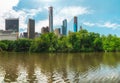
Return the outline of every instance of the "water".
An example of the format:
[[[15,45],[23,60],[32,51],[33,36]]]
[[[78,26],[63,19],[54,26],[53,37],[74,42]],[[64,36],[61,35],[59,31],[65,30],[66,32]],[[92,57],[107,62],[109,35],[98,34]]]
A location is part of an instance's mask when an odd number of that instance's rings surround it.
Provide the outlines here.
[[[120,53],[72,53],[68,54],[64,53],[52,54],[36,54],[18,53],[0,53],[0,83],[120,83]]]

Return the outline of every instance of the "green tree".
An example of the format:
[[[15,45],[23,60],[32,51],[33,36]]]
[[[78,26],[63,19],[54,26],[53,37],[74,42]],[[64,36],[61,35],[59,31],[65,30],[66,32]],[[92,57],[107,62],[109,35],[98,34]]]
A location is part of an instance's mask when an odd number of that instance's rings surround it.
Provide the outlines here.
[[[10,40],[2,40],[1,42],[5,43],[7,47],[6,50],[7,51],[13,51],[14,49],[14,41]]]
[[[58,43],[57,50],[55,51],[60,52],[70,52],[72,50],[72,46],[68,41],[68,37],[67,36],[63,36],[58,39]]]
[[[31,45],[31,40],[29,39],[21,39],[14,41],[14,42],[13,46],[14,44],[14,50],[17,52],[28,52]]]
[[[7,45],[5,43],[1,42],[0,43],[0,51],[6,51],[7,47]]]

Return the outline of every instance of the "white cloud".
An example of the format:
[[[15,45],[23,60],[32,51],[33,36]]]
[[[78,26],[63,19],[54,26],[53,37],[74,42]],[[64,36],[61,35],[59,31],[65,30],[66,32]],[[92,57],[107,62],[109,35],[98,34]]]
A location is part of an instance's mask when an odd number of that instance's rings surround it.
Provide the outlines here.
[[[5,12],[12,9],[12,7],[17,5],[19,2],[19,0],[0,0],[0,10],[1,12]]]
[[[94,27],[94,26],[98,27],[102,27],[107,28],[116,29],[120,28],[120,24],[116,23],[109,22],[99,23],[95,23],[87,22],[83,22],[83,24],[90,27]]]
[[[88,8],[76,6],[72,6],[68,7],[65,7],[57,11],[55,15],[54,16],[54,25],[60,25],[63,20],[66,19],[67,19],[68,22],[75,16],[86,14],[89,14]]]
[[[85,22],[83,24],[91,27],[96,25],[94,24],[96,23]]]
[[[107,22],[103,24],[103,28],[104,27],[115,29],[119,27],[120,27],[120,24],[108,22]]]

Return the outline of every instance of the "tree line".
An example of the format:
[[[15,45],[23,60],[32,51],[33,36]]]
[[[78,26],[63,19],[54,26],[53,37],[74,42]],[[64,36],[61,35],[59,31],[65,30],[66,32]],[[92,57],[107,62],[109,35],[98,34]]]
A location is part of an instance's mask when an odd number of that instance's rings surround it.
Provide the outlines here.
[[[50,33],[42,34],[39,38],[31,39],[20,39],[13,41],[8,40],[4,40],[0,41],[0,51],[17,52],[39,52],[37,53],[42,52],[105,52],[103,51],[110,52],[115,52],[120,51],[120,38],[115,35],[112,35],[110,34],[106,36],[104,35],[100,35],[99,33],[89,32],[86,30],[81,30],[78,32],[68,32],[70,33],[66,36],[63,36],[59,37],[54,34],[55,33]]]

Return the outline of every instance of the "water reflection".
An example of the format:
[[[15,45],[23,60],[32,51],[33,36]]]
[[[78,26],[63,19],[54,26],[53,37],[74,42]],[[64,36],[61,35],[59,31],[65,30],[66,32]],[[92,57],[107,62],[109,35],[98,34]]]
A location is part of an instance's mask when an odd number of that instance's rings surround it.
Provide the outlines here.
[[[0,54],[0,83],[4,82],[8,82],[29,83],[82,83],[91,83],[95,82],[96,83],[100,82],[104,83],[115,82],[119,83],[120,81],[120,53],[83,53],[67,54],[63,53],[53,54],[36,54],[18,53],[3,53],[5,54]]]

